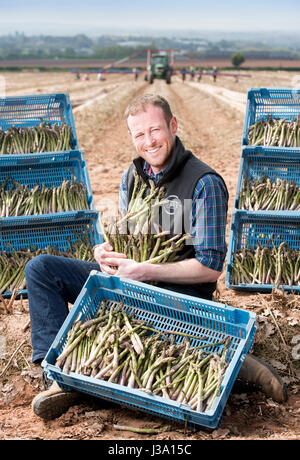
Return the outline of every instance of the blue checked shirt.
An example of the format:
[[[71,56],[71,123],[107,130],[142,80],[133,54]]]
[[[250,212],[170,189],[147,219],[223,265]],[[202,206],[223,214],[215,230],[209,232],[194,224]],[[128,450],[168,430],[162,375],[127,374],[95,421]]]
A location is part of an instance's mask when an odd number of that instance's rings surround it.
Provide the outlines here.
[[[225,237],[227,212],[226,194],[223,183],[219,176],[212,174],[206,174],[197,183],[193,194],[191,224],[193,241],[196,259],[204,265],[216,271],[222,271],[227,249]],[[127,180],[127,170],[122,177],[120,189],[119,204],[121,213],[126,211],[128,203]],[[144,170],[149,177],[153,180],[155,184],[162,178],[167,168],[155,175],[150,167],[145,161]],[[197,204],[201,203],[201,212]]]

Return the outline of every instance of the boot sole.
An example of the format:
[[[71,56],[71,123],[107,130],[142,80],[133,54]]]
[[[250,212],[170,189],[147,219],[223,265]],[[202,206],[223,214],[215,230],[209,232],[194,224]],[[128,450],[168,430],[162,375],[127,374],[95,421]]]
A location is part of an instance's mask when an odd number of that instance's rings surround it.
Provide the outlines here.
[[[32,404],[32,408],[34,413],[41,418],[45,420],[50,420],[54,419],[58,417],[68,410],[79,398],[80,394],[75,392],[67,392],[63,391],[58,393],[47,396],[38,395],[33,399]]]

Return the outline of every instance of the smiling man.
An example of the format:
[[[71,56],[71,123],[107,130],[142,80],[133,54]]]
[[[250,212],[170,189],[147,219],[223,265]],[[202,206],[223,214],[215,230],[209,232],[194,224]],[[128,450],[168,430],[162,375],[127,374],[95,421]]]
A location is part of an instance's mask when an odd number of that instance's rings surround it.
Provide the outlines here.
[[[154,174],[157,174],[165,168],[170,161],[175,141],[175,137],[178,127],[177,119],[167,110],[158,105],[150,105],[149,101],[142,111],[138,111],[128,110],[125,115],[127,119],[128,129],[137,152],[151,167]],[[161,100],[157,97],[153,98],[147,97],[143,97],[142,101]],[[139,106],[136,104],[131,104],[137,110]]]
[[[78,296],[91,270],[100,270],[105,273],[140,281],[155,281],[157,286],[206,299],[212,299],[217,280],[221,273],[226,253],[225,232],[228,195],[224,181],[218,173],[185,149],[177,134],[178,123],[167,101],[160,96],[147,94],[136,99],[130,104],[125,113],[129,134],[138,155],[122,177],[120,192],[120,209],[126,211],[133,191],[134,175],[138,174],[149,188],[150,178],[159,186],[164,186],[167,198],[176,197],[177,203],[183,204],[187,201],[191,206],[179,206],[179,219],[184,227],[188,221],[191,230],[192,244],[186,244],[179,256],[179,260],[170,264],[150,264],[146,262],[140,263],[126,258],[125,254],[115,253],[107,242],[93,248],[96,262],[89,262],[49,255],[41,255],[34,258],[26,265],[25,272],[31,322],[31,334],[33,350],[33,363],[41,363],[68,313],[68,303],[73,304]],[[275,371],[251,355],[247,355],[239,374],[241,378],[258,386],[270,397],[279,402],[285,401],[287,396],[285,388]],[[63,391],[55,381],[50,388],[36,396],[32,403],[34,413],[44,419],[51,419],[59,416],[80,397],[79,393]],[[172,225],[176,222],[173,215]]]
[[[226,253],[225,231],[226,225],[228,193],[224,181],[219,174],[188,151],[177,136],[178,123],[176,118],[172,113],[168,102],[162,97],[158,95],[146,94],[132,101],[125,113],[129,133],[138,156],[123,176],[120,194],[120,208],[125,211],[133,191],[134,173],[135,171],[150,188],[149,179],[153,180],[155,184],[165,188],[167,197],[175,198],[180,203],[179,210],[183,215],[176,220],[181,219],[184,232],[188,233],[192,228],[193,244],[187,244],[180,254],[179,260],[171,264],[157,264],[139,263],[128,259],[123,255],[111,251],[111,247],[106,243],[95,249],[95,259],[99,262],[102,272],[141,281],[157,281],[157,286],[211,300],[216,286],[216,282],[221,273]]]

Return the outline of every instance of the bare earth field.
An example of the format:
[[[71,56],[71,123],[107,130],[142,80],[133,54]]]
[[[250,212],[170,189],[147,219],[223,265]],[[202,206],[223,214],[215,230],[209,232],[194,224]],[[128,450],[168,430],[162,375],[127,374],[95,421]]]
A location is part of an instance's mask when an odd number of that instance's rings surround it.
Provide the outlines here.
[[[107,65],[112,64],[112,60],[86,59],[59,59],[55,60],[39,59],[11,59],[9,60],[0,60],[0,68],[14,68],[12,67],[35,69],[43,68],[50,69],[71,69],[102,68]],[[251,59],[247,58],[241,68],[277,68],[291,68],[295,69],[300,68],[300,60],[284,59]],[[175,68],[187,67],[191,65],[206,67],[218,66],[219,67],[232,67],[231,58],[214,58],[210,57],[201,59],[191,58],[182,59],[176,55]],[[126,67],[146,67],[146,50],[139,59],[129,59],[123,62]]]
[[[8,314],[0,303],[0,338],[5,346],[0,347],[0,439],[67,439],[132,440],[150,439],[155,440],[207,440],[216,439],[239,440],[287,440],[300,439],[299,419],[300,415],[299,382],[300,374],[299,336],[300,297],[275,292],[267,295],[240,293],[225,288],[225,270],[218,283],[217,301],[258,313],[258,327],[254,347],[254,353],[274,366],[288,386],[289,400],[284,404],[279,405],[260,392],[244,392],[232,391],[224,411],[219,429],[209,432],[205,430],[191,431],[180,425],[136,411],[83,396],[81,401],[56,420],[45,422],[34,415],[31,409],[31,400],[42,389],[40,368],[32,367],[29,317],[27,300],[15,301]],[[233,78],[219,77],[214,85],[210,76],[203,76],[201,83],[188,79],[183,83],[179,77],[174,77],[171,85],[166,85],[164,81],[156,81],[150,87],[141,76],[136,83],[131,75],[110,75],[104,82],[98,82],[93,75],[89,81],[76,81],[71,73],[38,73],[34,72],[6,73],[0,74],[5,79],[7,96],[15,95],[66,92],[70,94],[80,148],[85,152],[96,208],[100,211],[108,212],[112,206],[117,206],[119,186],[122,173],[131,163],[134,153],[123,118],[124,109],[133,97],[144,92],[156,92],[166,97],[179,121],[179,135],[186,147],[217,170],[225,179],[230,195],[227,231],[227,240],[234,199],[241,152],[241,144],[247,89],[251,87],[293,86],[298,73],[282,72],[253,72],[236,82]],[[128,425],[136,427],[158,428],[161,432],[155,436],[115,430],[113,424]]]

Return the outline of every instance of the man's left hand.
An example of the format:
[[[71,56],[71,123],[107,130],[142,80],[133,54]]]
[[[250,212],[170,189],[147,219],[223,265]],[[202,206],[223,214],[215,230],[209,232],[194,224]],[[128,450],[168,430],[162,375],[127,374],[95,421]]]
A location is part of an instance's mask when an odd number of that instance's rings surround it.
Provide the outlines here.
[[[115,274],[117,276],[123,277],[134,280],[139,281],[145,281],[145,274],[146,264],[137,262],[131,259],[115,258],[111,259],[107,258],[106,262],[110,265],[117,267]]]

